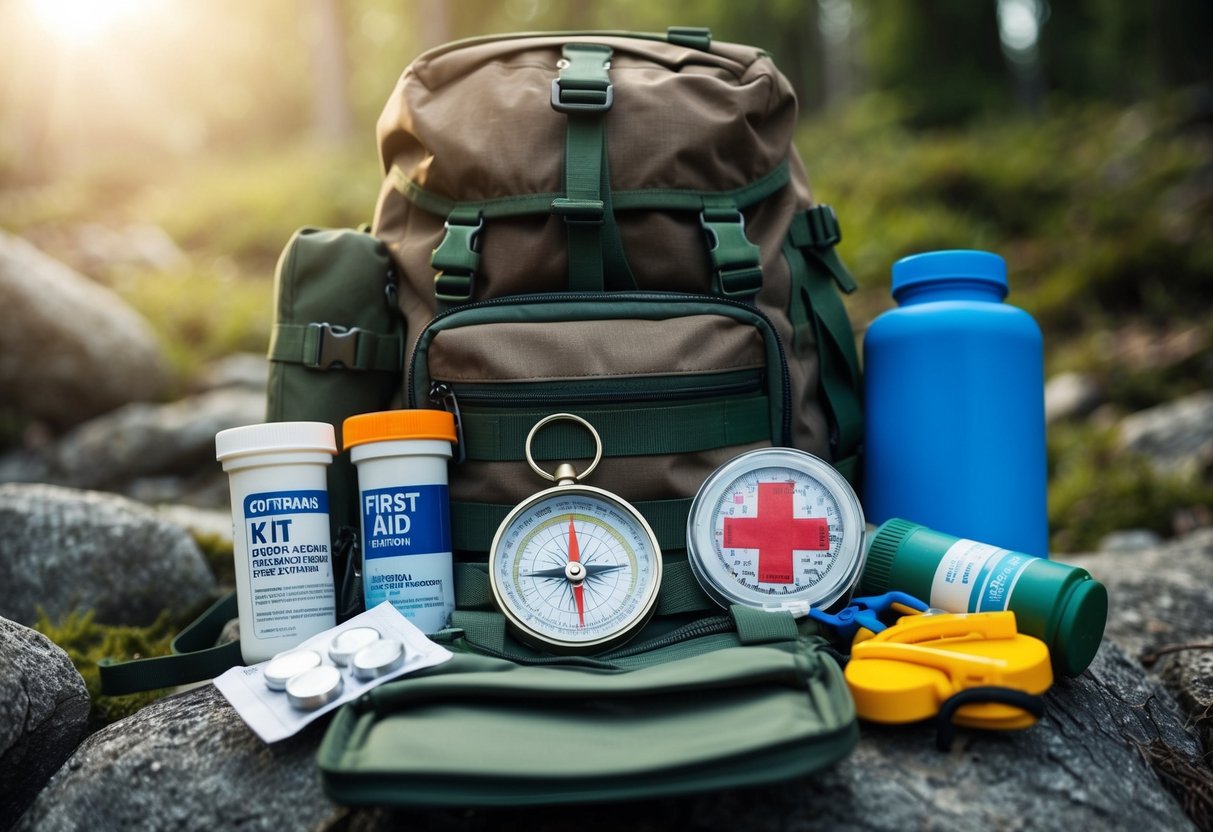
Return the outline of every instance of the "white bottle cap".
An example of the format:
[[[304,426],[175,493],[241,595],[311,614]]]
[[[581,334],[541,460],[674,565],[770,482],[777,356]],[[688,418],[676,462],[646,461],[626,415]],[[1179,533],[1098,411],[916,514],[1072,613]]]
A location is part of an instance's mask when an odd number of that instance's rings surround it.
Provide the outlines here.
[[[318,452],[335,455],[337,451],[334,428],[331,424],[320,422],[273,422],[230,428],[217,433],[215,439],[217,460],[222,461],[236,457],[265,453],[300,452]]]

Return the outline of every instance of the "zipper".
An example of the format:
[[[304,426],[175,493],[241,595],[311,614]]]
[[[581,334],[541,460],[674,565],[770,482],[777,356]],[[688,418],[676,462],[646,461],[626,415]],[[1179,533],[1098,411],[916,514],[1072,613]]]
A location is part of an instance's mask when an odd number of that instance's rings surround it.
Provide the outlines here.
[[[715,615],[692,622],[665,635],[645,642],[629,644],[612,651],[595,656],[523,656],[477,643],[468,637],[466,631],[462,632],[462,636],[475,653],[509,660],[523,665],[576,667],[613,670],[622,669],[617,660],[630,658],[705,637],[735,633],[737,628],[729,615]],[[451,640],[458,640],[460,634],[457,630]]]
[[[644,389],[621,392],[605,390],[567,390],[556,392],[501,390],[502,385],[453,385],[444,381],[431,382],[430,400],[443,400],[457,407],[456,400],[466,405],[491,404],[503,407],[524,407],[535,403],[581,405],[652,401],[670,402],[721,397],[757,392],[763,388],[763,378],[756,376],[751,379],[705,386],[676,389],[661,389],[654,385],[652,389]],[[633,379],[633,383],[641,380]]]
[[[727,615],[716,615],[694,621],[665,635],[649,641],[632,645],[626,645],[612,652],[605,654],[604,658],[609,661],[625,658],[683,643],[699,638],[736,632],[736,627],[731,617]]]
[[[713,295],[686,293],[634,292],[613,292],[609,293],[556,293],[513,295],[491,298],[465,304],[438,313],[422,331],[414,342],[410,355],[406,385],[408,406],[413,409],[419,406],[416,388],[417,368],[419,352],[417,348],[433,326],[451,316],[472,310],[519,305],[546,305],[573,302],[608,303],[624,301],[650,302],[668,304],[675,302],[692,302],[726,306],[745,311],[762,321],[770,332],[778,354],[782,404],[780,445],[790,446],[792,417],[791,388],[786,349],[782,339],[770,318],[755,306],[741,301]]]

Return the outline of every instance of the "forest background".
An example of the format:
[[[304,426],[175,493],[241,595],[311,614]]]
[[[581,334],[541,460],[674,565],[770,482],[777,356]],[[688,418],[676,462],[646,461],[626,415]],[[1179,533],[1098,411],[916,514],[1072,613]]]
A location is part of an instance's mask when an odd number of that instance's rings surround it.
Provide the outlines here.
[[[280,249],[298,226],[349,226],[370,220],[380,178],[373,123],[404,66],[425,49],[451,39],[497,32],[610,28],[664,31],[669,24],[710,26],[716,39],[754,43],[770,51],[798,89],[803,124],[797,138],[818,198],[835,206],[845,231],[841,252],[862,287],[847,303],[858,333],[887,306],[890,264],[903,255],[938,248],[982,248],[1008,259],[1013,302],[1033,313],[1045,332],[1048,376],[1077,372],[1098,390],[1097,409],[1049,426],[1050,518],[1055,551],[1088,551],[1113,529],[1145,528],[1164,536],[1212,521],[1213,486],[1209,466],[1182,474],[1161,472],[1121,448],[1115,431],[1119,417],[1213,388],[1213,5],[1206,0],[749,0],[566,2],[543,0],[0,0],[0,225],[118,292],[156,326],[183,390],[205,362],[238,351],[264,352],[270,330],[272,273]],[[0,453],[29,427],[0,401]]]

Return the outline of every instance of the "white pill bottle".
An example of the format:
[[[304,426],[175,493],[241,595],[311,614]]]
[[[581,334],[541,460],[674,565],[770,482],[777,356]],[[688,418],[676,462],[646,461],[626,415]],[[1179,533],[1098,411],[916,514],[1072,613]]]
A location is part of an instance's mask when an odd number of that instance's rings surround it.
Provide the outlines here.
[[[216,456],[229,476],[233,522],[233,546],[242,656],[247,665],[258,663],[336,625],[335,594],[330,547],[329,504],[326,477],[327,468],[337,451],[333,425],[315,422],[281,422],[244,426],[221,431],[216,436]]]
[[[375,412],[350,417],[342,424],[343,443],[358,471],[363,593],[367,610],[386,600],[423,632],[430,635],[446,627],[454,607],[454,590],[447,466],[457,434],[452,413],[437,410],[415,409]]]

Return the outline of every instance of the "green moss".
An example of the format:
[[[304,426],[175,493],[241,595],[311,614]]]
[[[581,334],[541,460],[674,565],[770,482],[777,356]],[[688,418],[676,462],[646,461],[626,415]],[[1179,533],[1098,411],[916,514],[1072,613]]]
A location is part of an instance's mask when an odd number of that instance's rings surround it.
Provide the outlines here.
[[[234,586],[235,578],[232,542],[220,535],[194,532],[193,536],[214,576],[220,586]]]
[[[163,613],[150,626],[106,625],[97,623],[92,612],[74,612],[54,621],[41,611],[34,627],[66,652],[85,682],[91,701],[89,731],[95,730],[132,714],[162,696],[165,691],[152,691],[120,696],[101,696],[98,661],[103,658],[122,660],[169,654],[172,639],[182,624],[167,612]]]

